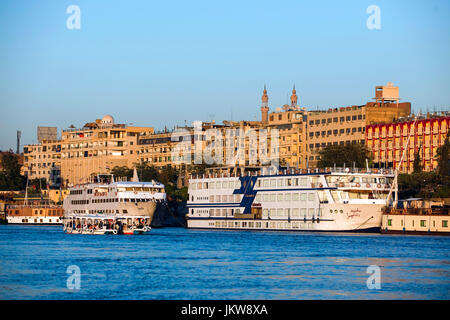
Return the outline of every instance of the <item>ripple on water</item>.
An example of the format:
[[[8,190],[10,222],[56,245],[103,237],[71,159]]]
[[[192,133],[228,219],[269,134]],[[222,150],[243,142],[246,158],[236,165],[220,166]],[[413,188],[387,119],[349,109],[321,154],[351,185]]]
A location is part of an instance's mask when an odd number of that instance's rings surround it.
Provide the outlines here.
[[[190,230],[178,228],[154,229],[148,235],[134,236],[112,236],[68,235],[63,233],[61,227],[43,226],[22,226],[0,225],[0,299],[7,299],[450,299],[450,241],[448,237],[426,237],[392,236],[373,234],[340,234]],[[81,271],[81,288],[77,292],[67,289],[68,265],[78,265]],[[381,271],[381,290],[369,290],[366,283],[368,276],[367,269],[368,265],[378,265]]]

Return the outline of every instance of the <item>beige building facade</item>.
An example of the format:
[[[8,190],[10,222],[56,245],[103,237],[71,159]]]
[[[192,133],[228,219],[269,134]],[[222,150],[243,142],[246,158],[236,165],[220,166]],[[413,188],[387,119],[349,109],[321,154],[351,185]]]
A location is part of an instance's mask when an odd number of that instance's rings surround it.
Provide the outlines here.
[[[28,145],[24,146],[24,164],[22,168],[22,174],[27,175],[31,179],[49,179],[50,174],[52,169],[60,167],[61,163],[61,140],[50,141],[44,140],[40,144],[36,144]]]
[[[132,167],[136,159],[135,150],[140,135],[151,134],[155,131],[152,127],[140,127],[128,126],[124,124],[115,124],[112,116],[106,115],[102,119],[98,119],[94,122],[85,124],[82,129],[71,129],[63,130],[62,134],[61,149],[61,177],[66,184],[78,184],[88,182],[91,176],[95,174],[108,172],[116,166],[123,166]]]

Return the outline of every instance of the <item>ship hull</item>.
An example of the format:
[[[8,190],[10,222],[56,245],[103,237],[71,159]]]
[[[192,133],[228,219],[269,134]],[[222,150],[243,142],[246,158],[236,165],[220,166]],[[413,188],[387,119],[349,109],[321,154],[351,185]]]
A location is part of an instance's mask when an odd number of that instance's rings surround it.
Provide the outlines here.
[[[323,232],[380,232],[382,211],[384,205],[378,204],[367,205],[349,204],[335,204],[322,206],[323,215],[316,217],[281,218],[259,219],[242,219],[221,217],[207,218],[198,218],[188,217],[187,224],[187,228],[198,229],[218,229],[241,230],[292,231]]]

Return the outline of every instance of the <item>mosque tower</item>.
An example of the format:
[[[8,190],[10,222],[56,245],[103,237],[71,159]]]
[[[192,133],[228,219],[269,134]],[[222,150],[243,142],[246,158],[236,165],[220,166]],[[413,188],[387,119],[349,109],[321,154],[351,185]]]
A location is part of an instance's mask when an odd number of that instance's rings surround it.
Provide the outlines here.
[[[294,84],[291,97],[290,100],[291,98],[291,107],[297,107],[297,103],[298,99],[297,94],[296,96],[295,84]]]
[[[263,124],[267,124],[268,122],[268,115],[269,111],[268,102],[268,97],[266,87],[266,85],[264,85],[264,89],[262,97],[262,103],[261,107],[262,121]]]

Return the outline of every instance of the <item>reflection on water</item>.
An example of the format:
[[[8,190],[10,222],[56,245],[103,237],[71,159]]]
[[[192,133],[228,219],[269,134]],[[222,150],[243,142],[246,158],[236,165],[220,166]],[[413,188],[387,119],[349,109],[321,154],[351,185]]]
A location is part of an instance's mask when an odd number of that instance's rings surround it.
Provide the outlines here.
[[[7,299],[450,299],[450,239],[446,237],[389,236],[385,235],[341,234],[221,231],[201,231],[182,229],[154,229],[148,235],[136,236],[112,236],[68,235],[63,233],[60,227],[38,227],[2,225],[0,229],[0,299]],[[71,265],[78,265],[81,271],[81,288],[77,292],[67,289],[67,268]],[[369,276],[366,268],[371,265],[379,266],[381,271],[381,290],[368,290],[366,282]]]

